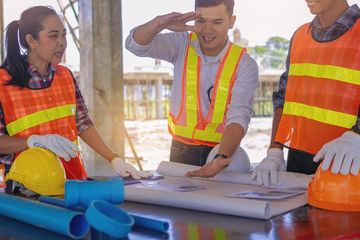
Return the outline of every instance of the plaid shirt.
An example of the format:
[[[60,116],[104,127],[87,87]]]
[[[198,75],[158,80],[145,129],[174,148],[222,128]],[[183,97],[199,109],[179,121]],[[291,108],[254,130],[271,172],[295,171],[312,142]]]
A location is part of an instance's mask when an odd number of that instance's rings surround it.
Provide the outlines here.
[[[79,133],[93,125],[93,123],[89,117],[87,108],[84,100],[76,80],[74,78],[74,82],[76,94],[76,115],[75,115],[77,126],[78,133]],[[31,78],[29,82],[29,88],[34,89],[41,89],[49,87],[51,84],[53,79],[53,75],[57,73],[55,67],[50,64],[48,70],[48,71],[45,75],[41,75],[34,66],[30,65],[29,66],[28,70],[30,74]],[[2,107],[0,102],[0,136],[8,135],[6,129],[4,116]],[[6,155],[0,153],[0,162],[8,164],[12,162],[13,156],[12,154]]]
[[[325,42],[332,41],[336,39],[342,35],[349,29],[354,26],[357,20],[360,16],[360,8],[355,4],[350,7],[347,10],[334,24],[329,27],[323,28],[320,23],[318,17],[315,17],[311,23],[309,31],[312,33],[312,37],[316,40],[320,42]],[[274,109],[284,106],[285,95],[285,91],[288,78],[289,62],[290,51],[291,47],[291,42],[290,44],[289,53],[286,62],[286,70],[281,76],[279,82],[278,90],[273,92],[273,105]]]

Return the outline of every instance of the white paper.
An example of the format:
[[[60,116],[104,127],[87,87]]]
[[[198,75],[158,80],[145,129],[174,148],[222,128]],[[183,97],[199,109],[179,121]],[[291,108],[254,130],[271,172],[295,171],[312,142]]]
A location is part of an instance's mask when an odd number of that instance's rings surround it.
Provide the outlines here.
[[[274,216],[291,210],[304,205],[307,203],[306,193],[303,193],[283,199],[270,200],[268,199],[251,199],[235,197],[227,197],[226,195],[230,193],[249,192],[261,192],[267,189],[252,184],[250,174],[243,174],[236,172],[223,172],[215,177],[210,179],[192,178],[186,178],[184,177],[187,172],[199,168],[194,166],[169,162],[162,162],[156,172],[164,176],[164,179],[159,179],[155,184],[147,183],[142,183],[125,186],[125,200],[146,203],[211,212],[225,214],[264,219],[268,219]],[[194,191],[179,191],[179,186],[196,186]],[[298,189],[299,185],[303,187],[304,183],[300,184],[285,185]],[[284,178],[279,182],[285,182]],[[304,179],[300,176],[299,179]]]
[[[240,216],[244,216],[265,219],[271,218],[271,214],[268,202],[264,201],[224,197],[226,190],[231,190],[235,191],[241,189],[237,184],[214,182],[198,179],[191,179],[190,181],[199,186],[204,186],[204,190],[188,192],[180,192],[174,191],[170,193],[168,190],[161,189],[149,188],[141,184],[126,186],[125,193],[125,199],[131,201],[161,205],[203,211]],[[181,179],[183,178],[165,176],[165,179]]]
[[[290,190],[278,189],[280,190],[274,189],[263,189],[265,190],[257,191],[250,191],[252,190],[247,191],[233,192],[225,194],[226,197],[244,198],[255,199],[259,199],[274,200],[283,199],[295,196],[301,194],[305,192],[304,190]]]
[[[141,180],[142,185],[148,188],[160,190],[164,190],[170,192],[188,192],[207,189],[203,186],[197,185],[185,179],[181,178],[175,178],[171,179],[167,178],[165,179],[164,179],[152,181]]]
[[[308,185],[312,178],[312,175],[308,175],[299,173],[293,173],[284,171],[280,171],[278,177],[278,182],[276,185],[272,185],[271,188],[282,189],[307,189]],[[195,170],[199,168],[199,167],[191,165],[177,163],[164,161],[159,164],[157,171],[159,174],[167,176],[185,177],[187,172]],[[226,182],[232,183],[251,184],[256,185],[256,181],[251,181],[251,173],[241,173],[233,171],[228,171],[224,170],[212,178],[207,178],[207,180]]]

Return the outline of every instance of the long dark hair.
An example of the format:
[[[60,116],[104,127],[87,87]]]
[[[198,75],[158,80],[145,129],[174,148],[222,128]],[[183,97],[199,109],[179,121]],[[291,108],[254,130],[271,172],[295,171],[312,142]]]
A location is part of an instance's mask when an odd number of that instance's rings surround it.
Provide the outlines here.
[[[53,15],[57,15],[53,8],[44,6],[36,6],[28,9],[23,12],[21,16],[20,20],[12,21],[6,28],[5,46],[6,50],[6,56],[4,61],[1,65],[1,68],[5,68],[12,77],[5,85],[13,85],[21,87],[27,87],[30,79],[30,75],[28,71],[27,52],[28,54],[29,47],[25,39],[26,34],[30,34],[34,39],[38,39],[39,33],[43,28],[42,24],[43,20],[49,16]]]

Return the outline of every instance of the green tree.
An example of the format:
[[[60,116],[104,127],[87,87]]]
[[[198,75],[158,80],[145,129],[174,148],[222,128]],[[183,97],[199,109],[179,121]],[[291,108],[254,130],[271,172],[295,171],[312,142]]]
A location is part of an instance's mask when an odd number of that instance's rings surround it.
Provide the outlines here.
[[[261,63],[263,68],[281,69],[285,69],[286,58],[288,51],[290,41],[282,37],[274,36],[269,38],[264,46],[260,46],[258,45],[254,47],[249,48],[248,50],[250,55],[251,55],[260,63]]]

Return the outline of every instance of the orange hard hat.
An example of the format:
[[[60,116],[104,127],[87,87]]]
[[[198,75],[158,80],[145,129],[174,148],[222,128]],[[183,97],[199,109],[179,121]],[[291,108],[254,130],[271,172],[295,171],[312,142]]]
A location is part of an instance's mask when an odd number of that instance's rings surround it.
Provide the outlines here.
[[[308,203],[313,206],[323,209],[338,211],[360,211],[360,175],[355,176],[351,174],[345,175],[332,173],[330,170],[326,171],[321,170],[321,164],[317,170],[309,185],[308,190]]]

